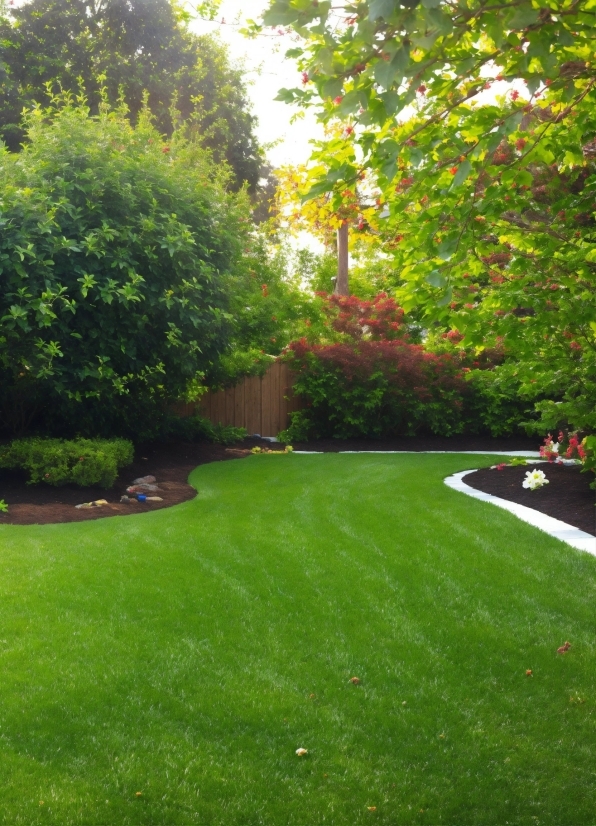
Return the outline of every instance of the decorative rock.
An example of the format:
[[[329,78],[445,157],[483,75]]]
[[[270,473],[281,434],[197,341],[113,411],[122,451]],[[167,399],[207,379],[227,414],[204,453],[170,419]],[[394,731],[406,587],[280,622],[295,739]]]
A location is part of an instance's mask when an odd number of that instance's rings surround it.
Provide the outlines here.
[[[163,501],[163,498],[158,496],[150,496],[145,498],[148,501],[155,502],[159,502]]]
[[[132,484],[134,485],[153,484],[157,482],[156,477],[150,475],[146,475],[148,476],[141,477],[134,480]]]
[[[88,509],[96,507],[100,507],[108,504],[107,500],[103,499],[95,500],[95,501],[75,506],[76,509]]]
[[[154,484],[142,483],[143,484],[129,486],[126,490],[128,494],[151,493],[155,492],[160,490],[158,486]]]
[[[123,495],[120,500],[121,503],[126,504],[130,503],[130,497],[126,495]]]

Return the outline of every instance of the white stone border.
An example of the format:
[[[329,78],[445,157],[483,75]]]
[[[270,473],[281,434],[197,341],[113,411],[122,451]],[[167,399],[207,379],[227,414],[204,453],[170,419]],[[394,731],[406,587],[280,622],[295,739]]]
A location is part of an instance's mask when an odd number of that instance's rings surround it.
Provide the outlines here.
[[[596,556],[596,537],[591,535],[557,519],[525,506],[494,496],[471,487],[464,482],[463,478],[476,470],[466,470],[447,477],[444,481],[450,488],[507,510],[522,520],[577,549]]]
[[[492,456],[492,455],[517,457],[538,458],[540,454],[536,451],[501,451],[495,450],[473,451],[464,451],[460,450],[450,451],[383,451],[379,450],[341,451],[306,451],[294,450],[293,453],[301,455],[324,455],[325,453],[356,454],[393,454],[397,455],[404,454],[409,454],[413,455],[420,454],[447,454],[481,455]]]

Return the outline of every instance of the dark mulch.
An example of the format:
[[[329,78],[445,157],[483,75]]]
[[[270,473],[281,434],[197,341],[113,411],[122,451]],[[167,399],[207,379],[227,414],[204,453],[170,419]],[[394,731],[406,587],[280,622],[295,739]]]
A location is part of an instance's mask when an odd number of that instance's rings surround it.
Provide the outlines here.
[[[242,458],[249,453],[227,451],[223,446],[206,443],[175,443],[139,448],[134,464],[123,469],[114,486],[109,491],[99,487],[83,488],[72,485],[57,487],[45,485],[26,485],[26,475],[14,472],[0,471],[0,500],[4,499],[10,505],[8,514],[0,515],[0,524],[41,524],[83,521],[117,515],[121,516],[156,510],[175,505],[196,497],[196,490],[188,484],[188,477],[192,470],[199,465],[211,462]],[[135,500],[128,504],[120,504],[120,498],[135,478],[151,474],[155,476],[160,490],[155,494],[162,497],[164,501],[140,503]],[[74,505],[105,498],[109,505],[88,510],[77,510]],[[246,449],[256,445],[264,445],[263,441],[250,439],[242,443],[241,447]]]
[[[188,484],[188,476],[195,467],[207,463],[245,457],[252,446],[267,446],[266,442],[256,439],[248,439],[231,449],[206,443],[174,443],[138,448],[134,464],[123,470],[112,489],[66,487],[56,488],[44,485],[28,486],[24,474],[0,470],[0,500],[4,499],[9,505],[9,513],[0,517],[0,524],[41,524],[83,521],[117,515],[123,516],[166,508],[194,498],[196,490]],[[578,469],[553,467],[549,468],[550,485],[538,491],[529,492],[522,489],[521,480],[525,473],[524,468],[509,468],[505,471],[482,470],[465,478],[471,486],[542,510],[539,503],[548,502],[545,512],[594,534],[594,492],[587,487],[590,480],[587,473],[580,477]],[[335,452],[342,450],[463,451],[537,450],[538,440],[522,438],[444,437],[431,436],[381,440],[323,440],[306,444],[294,444],[295,449]],[[156,476],[163,502],[120,504],[120,497],[135,478],[149,474]],[[77,510],[74,505],[98,499],[107,499],[107,506],[90,510]],[[511,486],[502,484],[512,478]],[[484,484],[499,486],[494,489]]]
[[[528,507],[560,520],[596,537],[596,492],[588,486],[594,479],[594,475],[588,472],[582,473],[579,466],[564,466],[552,464],[541,464],[528,467],[506,467],[501,470],[484,468],[464,476],[464,482],[473,488]],[[549,484],[533,491],[521,487],[527,470],[536,467],[544,471]]]
[[[323,439],[308,443],[294,443],[293,447],[297,450],[309,450],[329,452],[336,452],[349,450],[360,451],[412,451],[416,452],[431,451],[447,451],[451,452],[466,451],[482,451],[487,452],[504,450],[509,451],[521,450],[538,451],[538,447],[542,442],[540,438],[514,437],[493,438],[480,436],[467,436],[463,435],[448,437],[429,435],[425,436],[403,437],[383,440],[369,439],[371,440],[359,439],[346,440],[336,439]]]

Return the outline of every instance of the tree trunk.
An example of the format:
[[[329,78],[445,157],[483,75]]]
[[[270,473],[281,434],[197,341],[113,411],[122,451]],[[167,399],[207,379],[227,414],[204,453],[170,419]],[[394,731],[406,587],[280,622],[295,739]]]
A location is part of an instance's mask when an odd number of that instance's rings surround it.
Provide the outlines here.
[[[349,253],[348,249],[349,233],[349,226],[346,221],[337,232],[338,271],[335,288],[335,293],[342,296],[349,296]]]

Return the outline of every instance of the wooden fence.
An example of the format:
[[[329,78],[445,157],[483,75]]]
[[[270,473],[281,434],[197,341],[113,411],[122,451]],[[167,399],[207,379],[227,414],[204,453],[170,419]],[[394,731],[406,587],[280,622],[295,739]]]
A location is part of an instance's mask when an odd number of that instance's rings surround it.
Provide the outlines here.
[[[293,376],[287,365],[281,362],[275,362],[267,371],[263,377],[247,377],[236,386],[215,392],[210,391],[196,403],[176,406],[175,411],[182,416],[188,416],[199,413],[213,423],[246,428],[250,435],[275,436],[289,425],[289,413],[299,409],[301,405],[300,400],[293,393]]]

